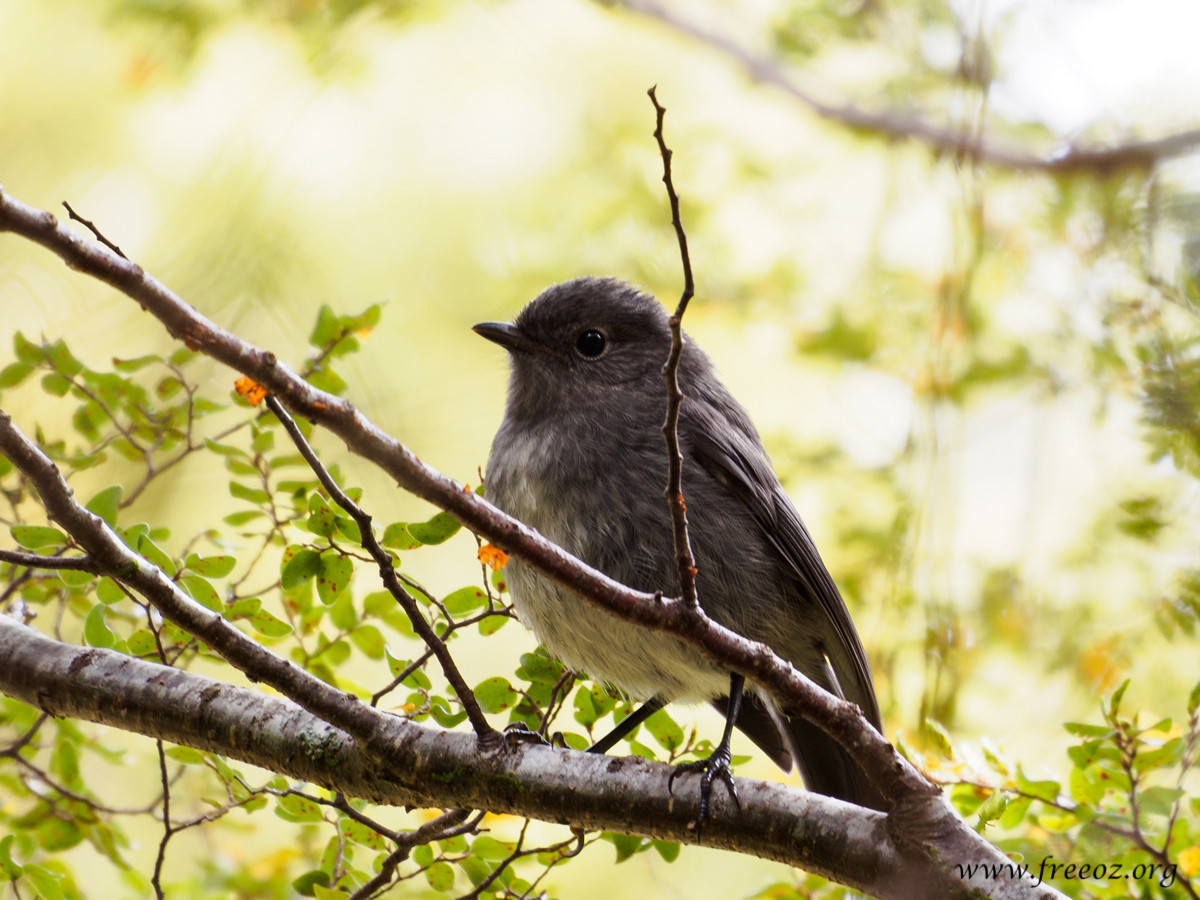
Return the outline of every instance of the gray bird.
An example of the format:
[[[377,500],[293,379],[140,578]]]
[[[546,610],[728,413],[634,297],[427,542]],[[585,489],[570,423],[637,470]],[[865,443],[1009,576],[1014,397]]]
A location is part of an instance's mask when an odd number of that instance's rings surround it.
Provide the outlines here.
[[[601,572],[635,589],[675,596],[679,588],[665,488],[668,464],[661,430],[667,393],[661,371],[671,344],[667,313],[656,299],[614,278],[581,278],[551,287],[527,305],[513,323],[480,323],[473,330],[509,351],[511,369],[505,418],[494,440],[486,474],[486,495],[493,503]],[[678,372],[683,399],[678,431],[684,461],[683,478],[700,604],[711,618],[747,638],[765,643],[823,688],[858,705],[876,729],[882,731],[868,661],[848,611],[809,534],[781,486],[749,416],[718,379],[709,358],[688,339]],[[729,741],[734,723],[786,772],[796,763],[809,790],[880,810],[887,804],[846,751],[823,731],[750,688],[742,699],[744,681],[671,636],[618,619],[512,558],[507,578],[516,612],[547,650],[569,666],[647,703],[591,749],[602,753],[668,701],[711,702],[728,717],[723,739],[711,759],[680,768],[703,771],[699,823],[706,819],[710,784],[715,776],[728,783]]]

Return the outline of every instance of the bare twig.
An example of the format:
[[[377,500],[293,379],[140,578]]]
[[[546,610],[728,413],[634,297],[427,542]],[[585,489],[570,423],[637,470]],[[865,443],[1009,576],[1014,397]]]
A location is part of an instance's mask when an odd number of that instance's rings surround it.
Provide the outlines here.
[[[678,381],[678,372],[683,346],[681,321],[695,288],[685,232],[681,220],[679,198],[673,184],[671,165],[672,152],[665,143],[663,125],[666,110],[656,98],[656,86],[647,91],[656,112],[656,127],[654,133],[663,161],[663,180],[670,204],[672,220],[679,244],[684,276],[684,288],[675,313],[670,317],[671,347],[663,371],[667,387],[667,411],[662,430],[666,443],[668,459],[668,481],[666,490],[673,528],[674,547],[682,600],[691,611],[699,611],[699,604],[696,589],[697,572],[689,538],[686,504],[682,488],[682,470],[683,460],[678,437],[678,423],[683,397]]]
[[[124,252],[104,235],[93,222],[80,216],[71,206],[69,202],[63,200],[63,205],[67,211],[71,219],[80,223],[86,227],[98,241],[123,258],[129,259]]]
[[[96,562],[87,556],[79,557],[44,556],[32,553],[0,549],[0,563],[6,563],[16,566],[24,566],[32,569],[55,570],[71,570],[82,571],[96,574],[101,570]]]

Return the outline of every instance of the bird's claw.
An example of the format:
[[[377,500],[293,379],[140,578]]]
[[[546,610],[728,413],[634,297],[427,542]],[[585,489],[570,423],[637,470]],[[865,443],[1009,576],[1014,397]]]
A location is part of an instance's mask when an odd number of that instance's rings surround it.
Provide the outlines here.
[[[506,746],[510,749],[520,743],[528,743],[553,746],[553,742],[540,733],[531,729],[523,722],[515,721],[505,727],[503,733]]]
[[[719,749],[706,759],[676,765],[668,780],[668,793],[672,793],[674,779],[684,773],[699,772],[701,776],[700,787],[700,797],[695,829],[697,837],[710,817],[710,800],[713,782],[719,778],[740,810],[740,802],[729,766],[732,754],[727,750]]]

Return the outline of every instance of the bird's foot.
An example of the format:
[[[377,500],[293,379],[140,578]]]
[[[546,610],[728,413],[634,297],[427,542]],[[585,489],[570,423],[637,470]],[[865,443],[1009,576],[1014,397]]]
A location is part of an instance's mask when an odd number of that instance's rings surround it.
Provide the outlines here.
[[[508,724],[504,729],[504,739],[507,747],[511,748],[520,743],[529,743],[550,746],[554,746],[554,741],[548,738],[540,733],[529,728],[524,722],[518,721]]]
[[[740,803],[729,766],[732,758],[731,750],[725,746],[719,746],[708,758],[676,765],[668,780],[668,792],[671,793],[674,779],[684,773],[698,772],[701,776],[700,787],[700,797],[697,817],[695,821],[695,832],[699,835],[710,814],[710,800],[713,782],[719,779],[725,786],[736,805],[740,808]]]

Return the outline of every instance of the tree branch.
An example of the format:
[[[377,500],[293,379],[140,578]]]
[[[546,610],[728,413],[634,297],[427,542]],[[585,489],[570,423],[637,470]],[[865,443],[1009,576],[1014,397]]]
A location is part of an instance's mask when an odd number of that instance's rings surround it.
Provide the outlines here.
[[[1105,175],[1127,169],[1148,169],[1163,160],[1188,153],[1200,145],[1200,129],[1190,129],[1160,138],[1126,143],[1104,148],[1070,146],[1047,155],[1038,155],[1017,147],[1004,145],[967,132],[939,127],[917,116],[888,111],[876,112],[864,110],[852,104],[829,104],[794,81],[784,72],[780,61],[753,53],[724,34],[704,27],[668,9],[656,0],[600,0],[606,4],[614,5],[659,21],[674,31],[692,38],[718,51],[741,66],[753,80],[776,87],[820,117],[852,130],[891,140],[913,140],[925,144],[936,153],[980,163],[999,169],[1064,174],[1084,172]]]
[[[0,614],[0,691],[55,715],[83,719],[210,752],[380,804],[431,807],[470,807],[564,823],[590,830],[615,830],[686,843],[696,842],[688,805],[673,803],[665,787],[673,767],[636,757],[614,758],[529,744],[481,753],[473,735],[424,728],[397,717],[384,715],[370,755],[349,735],[290,702],[194,674],[101,649],[85,649],[55,641]],[[888,837],[884,815],[774,783],[738,778],[741,812],[725,797],[713,798],[717,814],[704,830],[705,844],[781,861],[837,880],[880,897],[969,896],[967,887],[947,873],[931,873],[923,856],[907,854]]]
[[[30,553],[0,549],[0,562],[35,569],[84,571],[95,574],[100,570],[97,564],[88,557],[72,557],[46,556]]]

